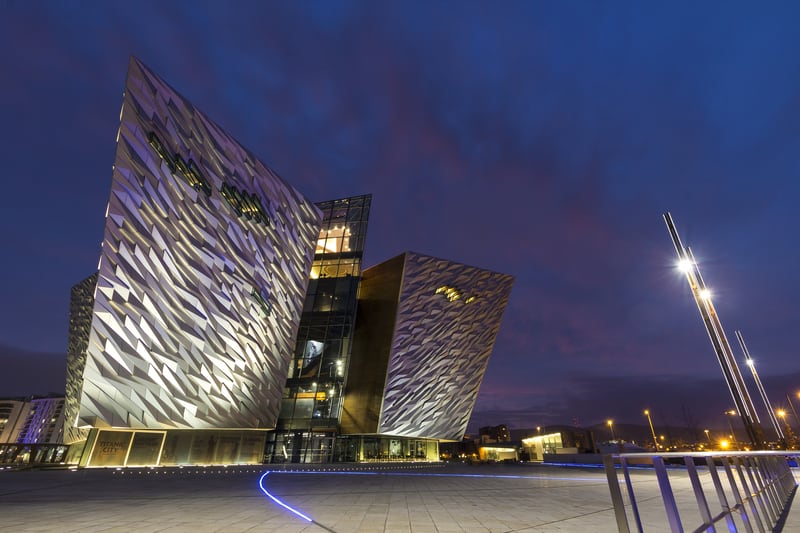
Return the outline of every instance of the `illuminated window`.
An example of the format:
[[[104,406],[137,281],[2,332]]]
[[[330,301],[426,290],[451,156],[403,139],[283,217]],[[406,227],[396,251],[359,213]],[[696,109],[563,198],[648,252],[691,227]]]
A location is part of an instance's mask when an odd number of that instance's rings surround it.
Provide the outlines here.
[[[454,287],[444,285],[436,289],[435,294],[442,294],[447,300],[451,302],[460,298],[462,293]]]
[[[351,232],[348,227],[343,224],[340,226],[334,226],[330,228],[322,230],[318,239],[315,253],[341,253],[350,251],[350,244]]]
[[[444,296],[448,301],[452,302],[463,298],[463,303],[468,304],[472,303],[479,297],[476,295],[472,295],[464,297],[463,291],[455,287],[446,285],[442,285],[435,290],[435,294],[440,294]]]

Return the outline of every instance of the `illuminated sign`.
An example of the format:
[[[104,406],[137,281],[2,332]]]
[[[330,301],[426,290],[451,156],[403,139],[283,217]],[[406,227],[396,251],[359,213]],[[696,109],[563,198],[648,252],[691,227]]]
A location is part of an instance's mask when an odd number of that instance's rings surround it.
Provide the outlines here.
[[[212,189],[211,185],[191,158],[186,161],[177,153],[171,155],[155,133],[151,131],[148,135],[148,142],[167,165],[171,173],[180,178],[197,191],[203,192],[207,197],[211,196]],[[270,220],[259,197],[255,194],[247,193],[228,183],[224,182],[220,189],[220,193],[237,215],[255,223],[269,225]]]

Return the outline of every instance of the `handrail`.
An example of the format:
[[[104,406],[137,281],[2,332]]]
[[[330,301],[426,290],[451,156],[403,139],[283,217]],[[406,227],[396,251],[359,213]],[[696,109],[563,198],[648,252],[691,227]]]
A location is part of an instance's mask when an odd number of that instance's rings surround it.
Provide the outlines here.
[[[786,513],[797,486],[789,461],[800,457],[800,451],[756,451],[752,452],[621,453],[604,455],[603,459],[618,529],[622,533],[632,532],[629,517],[633,522],[633,531],[644,532],[643,524],[663,522],[663,512],[672,533],[684,533],[684,520],[698,520],[699,524],[690,528],[692,532],[716,531],[715,526],[724,523],[727,531],[772,531]],[[626,505],[618,473],[622,474],[628,504]],[[663,506],[653,505],[659,495]],[[653,483],[653,469],[657,485]]]

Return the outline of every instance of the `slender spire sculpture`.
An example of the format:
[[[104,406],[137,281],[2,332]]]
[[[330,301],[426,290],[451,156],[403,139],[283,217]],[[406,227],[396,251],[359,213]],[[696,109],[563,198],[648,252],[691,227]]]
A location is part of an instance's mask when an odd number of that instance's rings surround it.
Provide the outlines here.
[[[735,334],[745,357],[746,364],[750,367],[754,380],[767,410],[771,422],[778,438],[782,443],[786,444],[786,438],[775,413],[772,407],[762,383],[756,370],[754,362],[739,330],[735,330]]]
[[[752,401],[718,316],[711,300],[711,294],[706,286],[690,248],[683,246],[671,216],[667,211],[663,216],[679,259],[679,266],[685,273],[700,314],[705,326],[733,400],[740,415],[748,437],[755,449],[761,449],[765,447],[763,431]]]

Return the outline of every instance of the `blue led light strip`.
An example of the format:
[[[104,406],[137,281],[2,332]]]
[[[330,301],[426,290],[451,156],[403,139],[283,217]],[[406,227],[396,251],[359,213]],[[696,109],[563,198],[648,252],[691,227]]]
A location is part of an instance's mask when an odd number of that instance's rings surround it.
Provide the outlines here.
[[[311,471],[275,471],[275,473],[284,474],[332,475],[367,475],[400,476],[441,477],[491,478],[529,479],[533,480],[538,479],[554,481],[575,481],[598,482],[597,478],[557,477],[539,476],[497,475],[465,474],[418,473],[388,472],[352,471]],[[316,523],[314,520],[283,502],[266,490],[263,484],[263,480],[274,471],[267,471],[260,477],[258,485],[261,491],[274,502],[285,509],[293,513],[299,517],[309,522]]]
[[[263,487],[263,480],[272,472],[267,471],[260,477],[259,482],[259,487],[262,492],[273,501],[282,507],[293,513],[303,519],[309,522],[313,522],[313,520],[299,511],[291,507],[280,500],[274,496]]]

